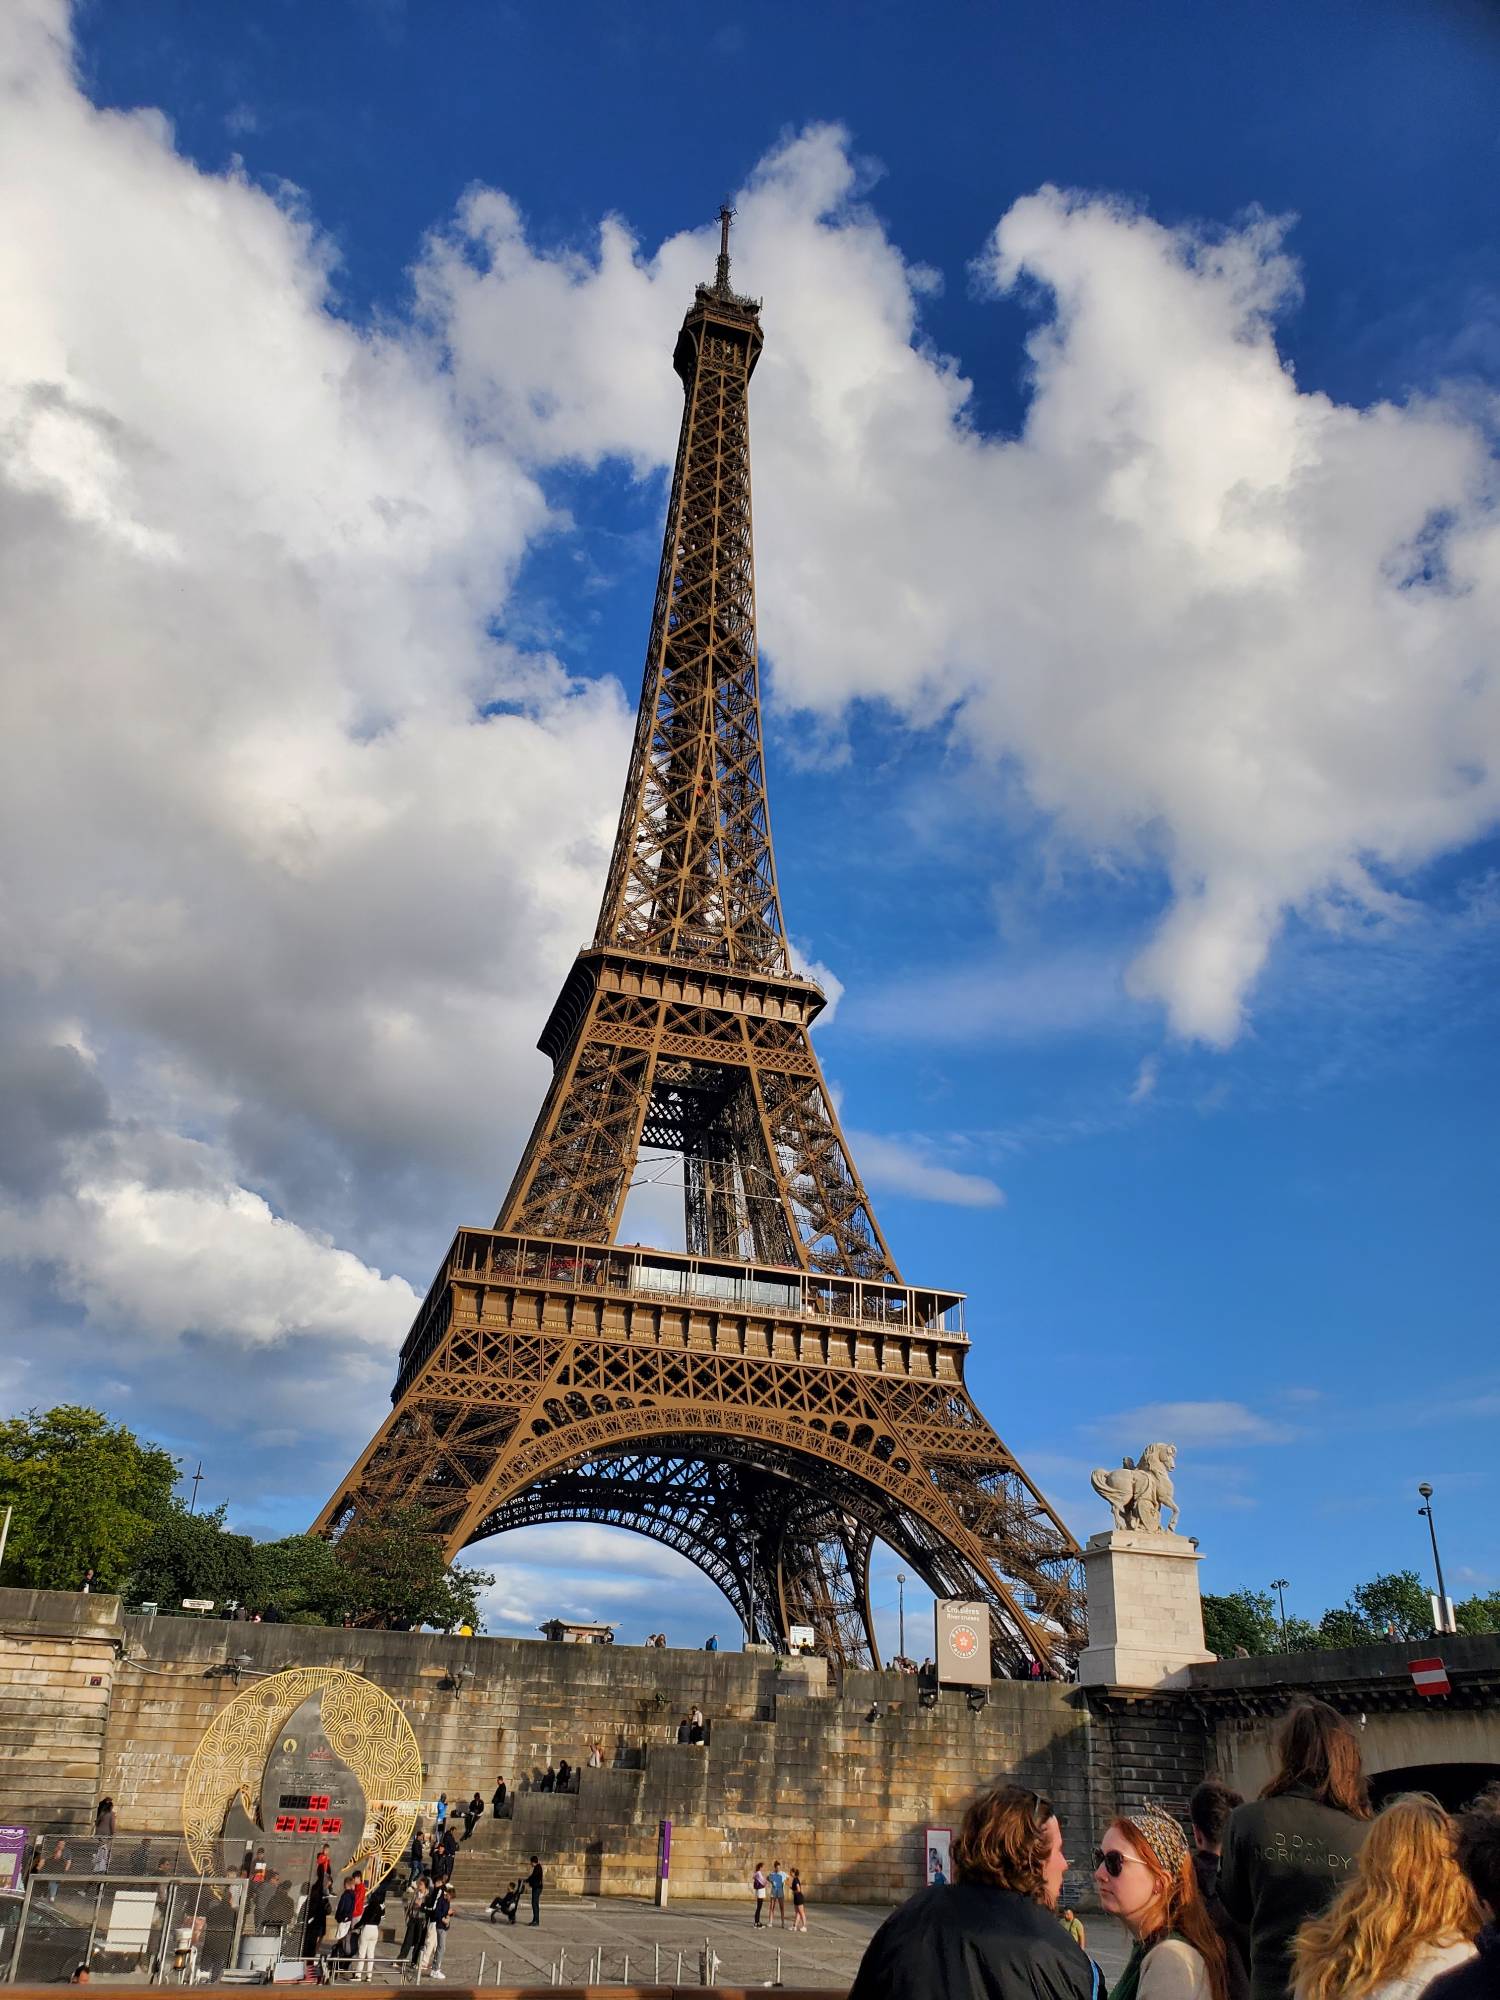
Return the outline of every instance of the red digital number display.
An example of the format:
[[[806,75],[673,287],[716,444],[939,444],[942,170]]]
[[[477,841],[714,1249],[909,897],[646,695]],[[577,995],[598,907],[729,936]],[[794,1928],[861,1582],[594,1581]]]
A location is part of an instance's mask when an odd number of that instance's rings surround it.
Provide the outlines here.
[[[329,1816],[316,1813],[301,1814],[284,1813],[275,1817],[274,1828],[275,1833],[338,1835],[342,1829],[342,1816]]]

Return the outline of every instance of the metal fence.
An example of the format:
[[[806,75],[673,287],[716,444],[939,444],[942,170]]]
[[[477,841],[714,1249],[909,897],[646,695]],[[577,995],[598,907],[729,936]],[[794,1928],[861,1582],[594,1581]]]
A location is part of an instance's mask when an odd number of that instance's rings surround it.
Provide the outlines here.
[[[153,1985],[217,1981],[236,1966],[249,1905],[246,1881],[236,1877],[59,1869],[57,1873],[32,1872],[20,1894],[0,1897],[0,1956],[6,1981],[34,1985],[67,1982],[78,1968],[87,1967],[91,1975],[141,1980]]]

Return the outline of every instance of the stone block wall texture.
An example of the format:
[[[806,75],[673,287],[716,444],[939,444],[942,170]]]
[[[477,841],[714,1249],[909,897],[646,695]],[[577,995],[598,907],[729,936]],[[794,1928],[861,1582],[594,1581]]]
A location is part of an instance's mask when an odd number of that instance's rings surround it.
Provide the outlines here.
[[[38,1633],[17,1632],[17,1593],[0,1592],[0,1629],[31,1652],[16,1656],[53,1728],[24,1793],[11,1785],[12,1753],[26,1726],[0,1721],[0,1817],[84,1827],[96,1796],[113,1794],[122,1831],[173,1833],[192,1750],[235,1690],[232,1676],[210,1671],[247,1653],[253,1674],[301,1664],[345,1667],[377,1681],[407,1713],[422,1749],[430,1798],[445,1789],[456,1807],[477,1788],[487,1801],[498,1774],[520,1790],[509,1819],[485,1819],[460,1854],[455,1878],[465,1901],[493,1895],[538,1852],[559,1892],[649,1895],[654,1888],[659,1820],[673,1820],[673,1890],[678,1896],[740,1898],[756,1861],[800,1866],[814,1899],[892,1904],[921,1885],[923,1828],[957,1824],[978,1787],[1003,1775],[1053,1796],[1082,1869],[1094,1838],[1090,1773],[1095,1726],[1077,1690],[1043,1683],[996,1683],[989,1705],[975,1712],[956,1690],[924,1709],[912,1677],[853,1673],[833,1692],[823,1664],[736,1653],[588,1646],[120,1616],[110,1600],[54,1596],[63,1652],[42,1655]],[[580,1770],[577,1791],[562,1797],[524,1789],[550,1762],[583,1765],[592,1739],[603,1738],[605,1767]],[[675,1743],[676,1723],[695,1701],[706,1711],[711,1740],[701,1748]],[[107,1679],[81,1703],[82,1682],[103,1658]],[[457,1695],[445,1684],[455,1666],[474,1669]],[[92,1731],[63,1747],[63,1719]],[[67,1608],[93,1603],[83,1625],[67,1626]]]
[[[6,1823],[55,1826],[60,1833],[91,1832],[94,1807],[99,1797],[112,1690],[124,1628],[118,1598],[46,1592],[0,1591],[0,1809]]]

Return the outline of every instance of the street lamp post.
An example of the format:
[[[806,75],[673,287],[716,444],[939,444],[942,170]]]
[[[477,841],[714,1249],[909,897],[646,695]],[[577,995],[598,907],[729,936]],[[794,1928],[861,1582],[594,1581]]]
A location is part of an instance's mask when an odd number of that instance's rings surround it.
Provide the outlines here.
[[[1435,1529],[1435,1521],[1431,1502],[1434,1490],[1430,1483],[1424,1481],[1419,1484],[1418,1490],[1425,1504],[1418,1509],[1419,1515],[1426,1517],[1429,1528],[1437,1586],[1437,1615],[1435,1621],[1435,1629],[1440,1632],[1451,1629],[1448,1624],[1448,1604]]]
[[[897,1574],[898,1593],[899,1650],[903,1660],[905,1657],[904,1614],[904,1586],[906,1578],[904,1573]]]
[[[1286,1618],[1284,1598],[1284,1591],[1290,1580],[1283,1577],[1273,1580],[1272,1587],[1278,1595],[1282,1650],[1285,1654],[1288,1650]]]

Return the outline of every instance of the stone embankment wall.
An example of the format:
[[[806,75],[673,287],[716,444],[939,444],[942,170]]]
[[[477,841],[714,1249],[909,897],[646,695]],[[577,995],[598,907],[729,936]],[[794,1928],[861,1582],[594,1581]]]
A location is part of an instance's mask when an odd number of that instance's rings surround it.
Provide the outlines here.
[[[123,1629],[118,1599],[78,1594],[0,1590],[0,1814],[7,1823],[56,1826],[59,1831],[90,1832],[103,1764],[112,1685]]]
[[[41,1711],[94,1732],[50,1794],[43,1779],[27,1790],[24,1812],[8,1778],[10,1733],[0,1734],[0,1817],[83,1825],[94,1797],[111,1792],[125,1832],[174,1832],[189,1761],[206,1728],[235,1692],[232,1663],[247,1654],[241,1680],[294,1665],[343,1666],[377,1681],[406,1711],[422,1749],[430,1797],[445,1789],[456,1806],[476,1788],[488,1799],[498,1774],[519,1791],[510,1819],[486,1819],[460,1857],[458,1880],[464,1899],[491,1894],[539,1852],[560,1892],[651,1894],[660,1819],[673,1820],[673,1889],[678,1895],[738,1898],[756,1861],[798,1864],[814,1894],[831,1900],[895,1902],[921,1884],[923,1828],[956,1824],[977,1786],[1004,1773],[1057,1799],[1074,1856],[1086,1858],[1094,1833],[1090,1809],[1091,1719],[1075,1689],[1003,1682],[978,1712],[956,1691],[926,1709],[910,1677],[853,1673],[838,1692],[829,1688],[823,1663],[735,1653],[557,1644],[119,1616],[113,1599],[49,1598],[58,1607],[94,1606],[75,1634],[79,1662],[28,1655]],[[551,1763],[583,1764],[592,1740],[603,1738],[605,1767],[580,1770],[578,1791],[559,1797],[525,1789]],[[711,1738],[703,1749],[675,1743],[676,1723],[695,1701],[707,1714]],[[0,1592],[0,1630],[15,1631],[18,1593]],[[105,1676],[82,1707],[85,1663]]]

